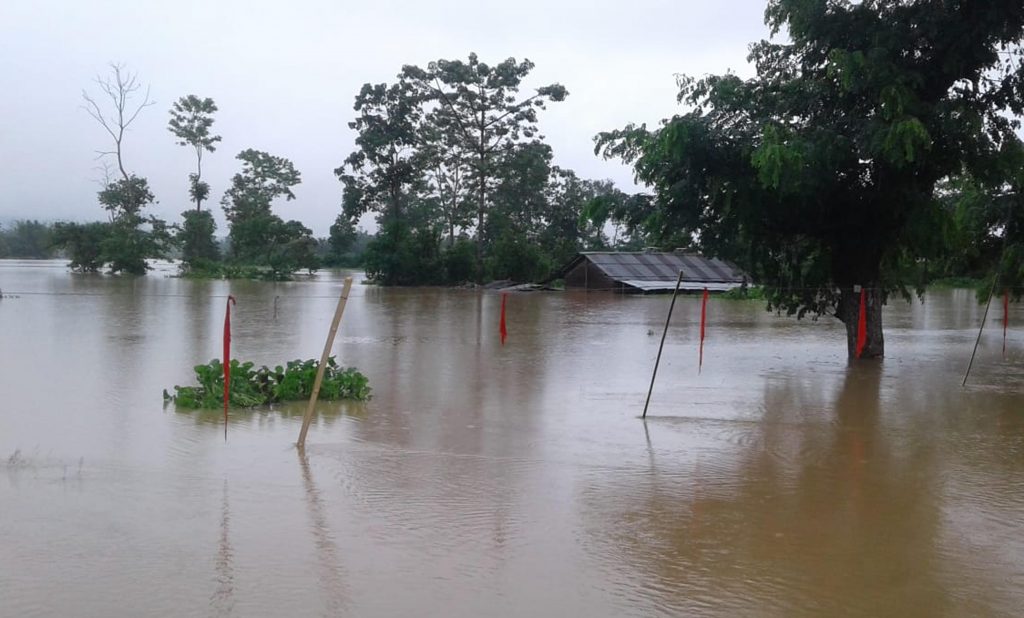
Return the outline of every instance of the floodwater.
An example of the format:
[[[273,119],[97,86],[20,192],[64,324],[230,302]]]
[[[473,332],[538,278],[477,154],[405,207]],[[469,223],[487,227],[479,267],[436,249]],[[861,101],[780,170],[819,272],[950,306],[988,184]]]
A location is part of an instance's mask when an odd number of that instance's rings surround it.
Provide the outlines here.
[[[910,305],[898,300],[886,309],[886,360],[848,368],[842,329],[834,320],[799,321],[766,313],[760,303],[711,299],[703,370],[697,374],[699,301],[691,296],[678,301],[646,423],[640,418],[669,298],[570,293],[510,294],[506,346],[498,340],[499,294],[466,290],[353,288],[334,352],[369,376],[375,397],[365,404],[321,403],[304,457],[294,449],[304,405],[232,412],[225,439],[221,412],[181,412],[162,403],[161,390],[192,381],[191,367],[219,355],[225,296],[235,295],[233,348],[237,356],[268,364],[319,356],[340,288],[340,273],[295,283],[213,282],[171,279],[167,267],[138,279],[70,274],[60,262],[0,262],[0,313],[0,616],[299,616],[1012,616],[1024,614],[1024,309],[1012,306],[1006,358],[1002,356],[1002,308],[993,312],[967,389],[960,385],[983,312],[969,291],[940,291]]]

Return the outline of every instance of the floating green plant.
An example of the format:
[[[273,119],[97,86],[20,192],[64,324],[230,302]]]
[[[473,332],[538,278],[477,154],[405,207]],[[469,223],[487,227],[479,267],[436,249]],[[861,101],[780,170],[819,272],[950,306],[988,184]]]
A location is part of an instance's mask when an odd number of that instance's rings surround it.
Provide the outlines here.
[[[280,402],[306,399],[310,397],[319,365],[317,360],[297,360],[288,362],[284,367],[278,365],[272,369],[264,366],[258,368],[251,362],[240,362],[236,359],[231,359],[229,398],[230,404],[235,407],[252,407]],[[217,408],[223,406],[224,368],[220,359],[214,359],[207,364],[194,366],[198,386],[174,386],[174,396],[164,390],[164,400],[174,401],[179,407],[192,409]],[[333,357],[329,357],[319,394],[321,400],[335,400],[346,399],[363,401],[370,398],[370,389],[367,378],[354,368],[340,368]]]

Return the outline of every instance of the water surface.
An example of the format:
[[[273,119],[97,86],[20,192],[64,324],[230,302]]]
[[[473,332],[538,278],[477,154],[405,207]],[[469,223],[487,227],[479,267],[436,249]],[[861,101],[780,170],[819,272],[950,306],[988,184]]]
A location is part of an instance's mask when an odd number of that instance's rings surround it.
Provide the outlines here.
[[[237,356],[268,364],[320,355],[343,275],[324,272],[313,280],[279,284],[180,280],[165,267],[141,279],[71,274],[58,262],[0,262],[0,307],[0,615],[663,616],[697,615],[1014,616],[1024,612],[1024,312],[1012,307],[1006,359],[1002,355],[1001,315],[990,320],[968,388],[959,386],[982,315],[970,291],[940,291],[915,304],[896,302],[885,310],[887,359],[849,368],[842,326],[833,320],[797,321],[765,312],[759,303],[711,300],[703,370],[697,368],[698,298],[678,302],[646,424],[639,420],[669,298],[572,293],[516,294],[508,298],[508,343],[498,342],[499,294],[466,290],[397,290],[355,285],[334,352],[369,376],[375,395],[369,403],[321,403],[304,457],[294,450],[303,404],[231,413],[226,441],[220,412],[180,412],[162,403],[161,390],[191,381],[191,367],[219,355],[226,295],[235,295],[233,348]]]

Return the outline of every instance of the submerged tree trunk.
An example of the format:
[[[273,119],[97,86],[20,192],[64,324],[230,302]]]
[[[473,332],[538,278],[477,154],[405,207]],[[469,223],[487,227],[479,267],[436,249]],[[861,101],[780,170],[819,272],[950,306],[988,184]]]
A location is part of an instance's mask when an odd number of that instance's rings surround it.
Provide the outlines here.
[[[875,359],[884,357],[884,340],[882,324],[882,308],[884,300],[884,293],[877,281],[864,283],[864,291],[866,326],[865,330],[866,336],[860,359]],[[837,316],[846,326],[848,357],[852,360],[857,359],[857,349],[861,296],[861,291],[853,286],[843,286],[841,290]]]

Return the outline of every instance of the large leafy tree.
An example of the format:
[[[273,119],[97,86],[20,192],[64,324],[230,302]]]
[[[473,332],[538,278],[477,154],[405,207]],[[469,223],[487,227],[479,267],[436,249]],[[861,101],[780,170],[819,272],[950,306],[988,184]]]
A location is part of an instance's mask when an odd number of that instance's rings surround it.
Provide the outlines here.
[[[248,148],[235,157],[242,162],[242,170],[233,176],[230,188],[226,191],[221,203],[230,226],[229,236],[232,256],[238,262],[253,264],[266,264],[270,250],[274,248],[275,241],[279,241],[287,235],[282,232],[285,223],[271,211],[274,200],[282,197],[289,201],[295,198],[292,188],[301,182],[301,176],[289,159]]]
[[[420,126],[418,145],[421,163],[427,178],[427,193],[436,206],[436,213],[441,221],[441,226],[447,234],[447,244],[450,249],[455,245],[457,235],[472,225],[475,207],[471,184],[471,168],[472,154],[465,150],[465,143],[458,135],[444,129],[443,113],[436,109],[427,114]]]
[[[357,132],[356,148],[334,172],[344,185],[343,209],[350,220],[355,221],[365,212],[377,212],[379,224],[406,224],[410,214],[407,210],[423,177],[422,163],[416,147],[419,139],[418,133],[423,111],[418,98],[406,80],[392,84],[365,84],[355,99],[354,108],[358,115],[348,126]]]
[[[54,246],[60,248],[69,260],[69,265],[72,269],[83,272],[95,272],[102,268],[106,260],[103,254],[103,245],[110,235],[111,223],[101,222],[82,223],[66,222],[58,222],[54,225],[53,236]]]
[[[477,264],[479,277],[483,274],[484,236],[489,208],[488,193],[495,181],[498,161],[511,146],[523,140],[531,140],[537,133],[537,111],[544,108],[547,102],[564,100],[568,93],[561,84],[552,84],[537,89],[530,96],[520,97],[519,92],[523,80],[535,66],[528,60],[518,62],[511,57],[493,66],[479,61],[476,53],[470,53],[468,61],[443,59],[430,63],[426,70],[416,66],[403,66],[402,78],[415,86],[423,98],[437,103],[431,118],[436,129],[447,135],[447,145],[467,155],[476,205]]]
[[[772,304],[799,315],[833,313],[846,324],[849,355],[855,357],[859,300],[863,288],[867,302],[867,339],[862,358],[884,355],[881,308],[888,293],[903,286],[901,266],[937,254],[946,212],[935,192],[939,182],[967,173],[989,190],[1003,191],[1021,169],[1021,145],[1012,116],[1023,112],[1024,76],[1019,67],[1024,7],[1019,0],[770,0],[765,17],[774,34],[786,30],[787,42],[760,41],[750,49],[757,76],[745,80],[733,75],[681,78],[680,100],[690,108],[653,130],[635,126],[597,136],[597,151],[633,163],[637,178],[651,187],[655,195],[624,215],[628,223],[668,242],[693,243],[703,251],[739,260],[769,287]]]

